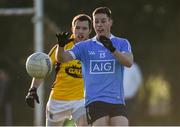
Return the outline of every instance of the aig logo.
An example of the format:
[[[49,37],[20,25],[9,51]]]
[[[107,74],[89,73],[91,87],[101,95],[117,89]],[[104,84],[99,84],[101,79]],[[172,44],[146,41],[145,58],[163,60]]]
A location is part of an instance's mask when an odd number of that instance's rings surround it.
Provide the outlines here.
[[[114,73],[115,71],[115,60],[90,60],[90,74],[101,74]]]

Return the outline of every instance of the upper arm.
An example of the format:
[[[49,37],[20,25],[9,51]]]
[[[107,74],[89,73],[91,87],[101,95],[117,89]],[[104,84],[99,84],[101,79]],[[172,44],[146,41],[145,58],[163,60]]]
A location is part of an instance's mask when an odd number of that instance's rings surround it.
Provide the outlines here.
[[[70,52],[69,53],[73,59],[76,59],[81,60],[81,59],[83,55],[84,54],[83,49],[85,49],[85,46],[83,46],[83,43],[77,43],[79,44],[75,44],[72,49],[71,49],[66,52]]]
[[[75,59],[69,51],[65,51],[64,54],[65,52],[64,62],[67,62]]]
[[[73,58],[69,52],[64,50],[64,47],[59,47],[58,45],[58,48],[56,50],[56,61],[60,63],[67,62],[73,60]]]
[[[129,53],[129,55],[133,53],[132,52],[131,46],[128,40],[126,39],[124,39],[121,47],[121,52],[125,53]]]

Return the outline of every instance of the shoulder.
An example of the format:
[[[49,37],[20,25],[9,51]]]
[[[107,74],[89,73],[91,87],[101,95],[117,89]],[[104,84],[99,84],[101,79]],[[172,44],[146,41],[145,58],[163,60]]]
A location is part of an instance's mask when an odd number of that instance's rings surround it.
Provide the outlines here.
[[[131,47],[131,45],[129,41],[128,40],[128,39],[114,36],[113,38],[112,36],[112,42],[114,39],[114,43],[117,43],[115,44],[123,46],[127,47]]]
[[[120,37],[118,37],[113,35],[112,34],[111,39],[114,40],[122,42],[129,42],[128,39]]]

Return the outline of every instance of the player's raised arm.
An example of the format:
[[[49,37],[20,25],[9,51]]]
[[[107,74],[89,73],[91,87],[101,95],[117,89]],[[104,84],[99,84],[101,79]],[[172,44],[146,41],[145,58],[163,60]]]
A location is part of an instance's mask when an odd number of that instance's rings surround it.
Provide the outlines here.
[[[73,58],[70,53],[64,50],[64,46],[70,42],[71,41],[73,40],[71,39],[69,39],[69,35],[71,35],[67,32],[61,32],[63,33],[56,34],[58,46],[56,52],[56,59],[59,63],[66,62],[73,60]]]
[[[133,57],[132,53],[124,53],[120,52],[117,50],[116,49],[112,44],[111,40],[108,38],[104,36],[100,36],[99,39],[102,44],[117,58],[120,63],[127,67],[131,67],[133,63]]]

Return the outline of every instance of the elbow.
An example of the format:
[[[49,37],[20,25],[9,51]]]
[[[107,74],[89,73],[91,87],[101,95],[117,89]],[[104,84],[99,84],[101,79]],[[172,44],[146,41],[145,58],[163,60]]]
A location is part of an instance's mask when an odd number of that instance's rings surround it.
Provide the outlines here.
[[[132,54],[131,56],[126,62],[126,67],[130,68],[133,64],[134,63]]]
[[[133,61],[129,61],[126,63],[126,67],[130,68],[133,64]]]

